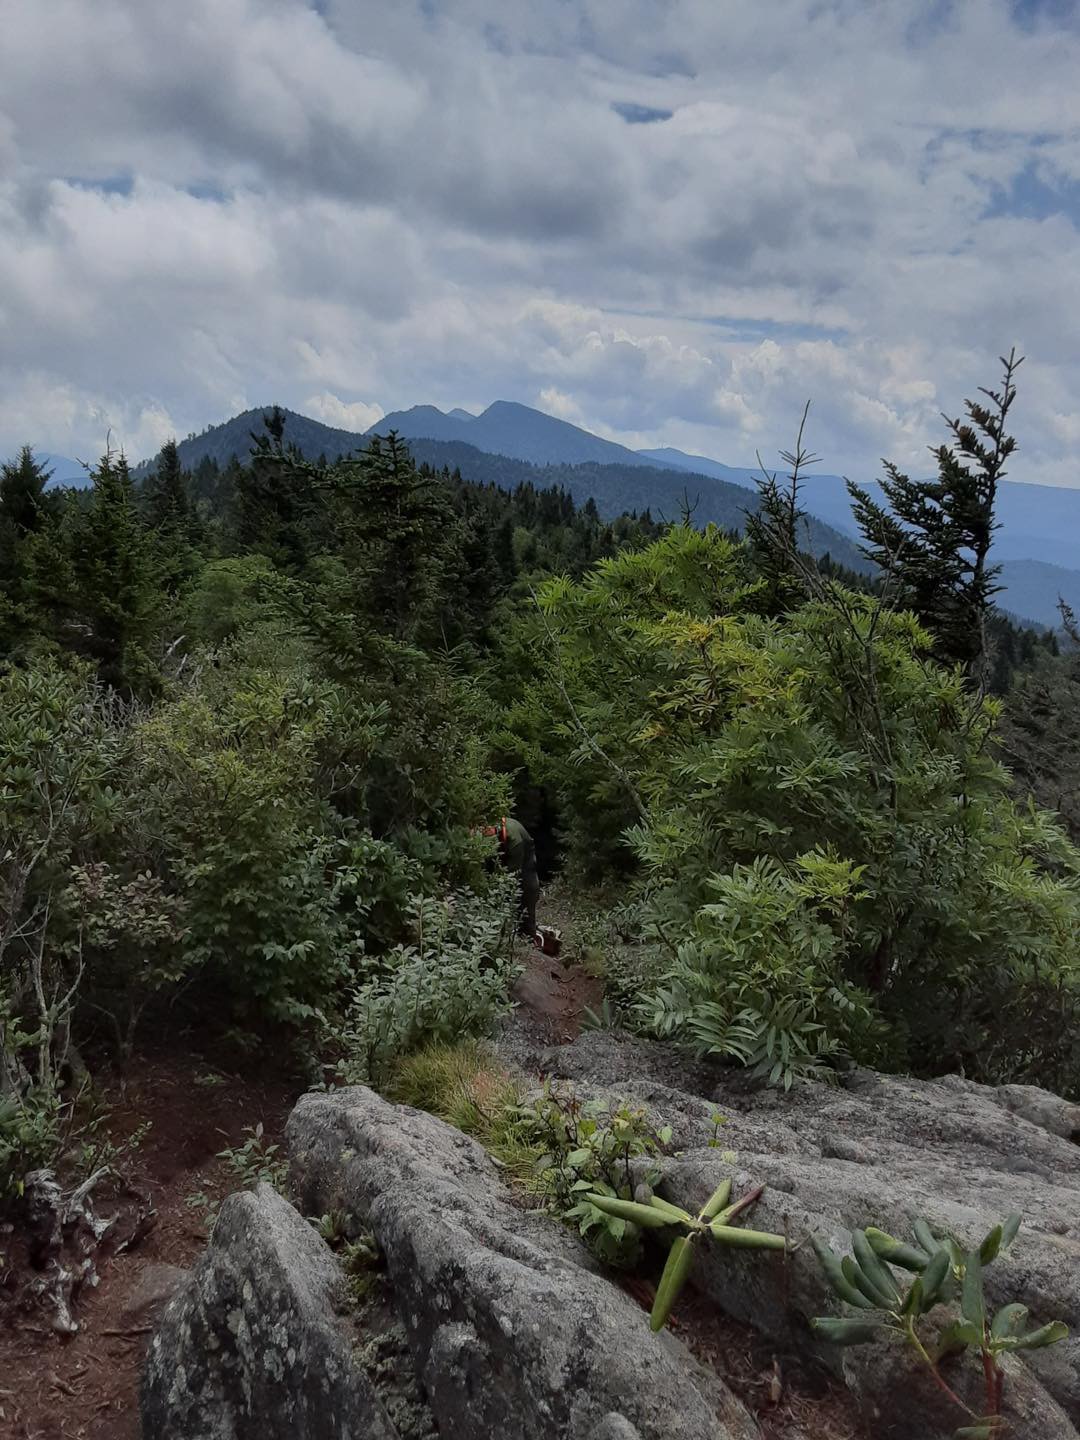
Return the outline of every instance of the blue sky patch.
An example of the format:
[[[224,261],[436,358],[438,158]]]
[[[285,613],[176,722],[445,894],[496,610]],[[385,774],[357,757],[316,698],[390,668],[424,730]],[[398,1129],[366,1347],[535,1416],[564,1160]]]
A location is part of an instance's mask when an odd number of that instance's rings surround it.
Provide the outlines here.
[[[649,106],[636,102],[613,102],[610,108],[629,124],[646,124],[662,122],[672,118],[673,110]]]
[[[131,175],[115,175],[102,177],[68,176],[64,177],[67,184],[83,189],[94,190],[105,194],[127,196],[132,193],[134,181]]]
[[[1080,183],[1062,175],[1053,173],[1046,164],[1033,158],[1005,184],[996,186],[982,218],[1012,217],[1041,220],[1062,214],[1080,229]]]

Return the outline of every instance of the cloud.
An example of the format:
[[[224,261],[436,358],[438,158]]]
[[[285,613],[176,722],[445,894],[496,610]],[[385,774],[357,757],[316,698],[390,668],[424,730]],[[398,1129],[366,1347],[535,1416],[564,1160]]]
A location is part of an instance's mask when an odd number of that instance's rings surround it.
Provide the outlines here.
[[[419,401],[478,410],[496,398],[523,399],[631,444],[676,444],[737,464],[788,445],[805,400],[812,397],[811,442],[833,468],[868,477],[883,454],[915,467],[942,433],[939,415],[994,378],[997,355],[1015,341],[1024,348],[1015,477],[1080,483],[1071,465],[1080,374],[1080,317],[1064,296],[1080,257],[1080,118],[1074,100],[1080,36],[1067,8],[1042,0],[917,0],[906,6],[790,0],[759,8],[726,0],[416,0],[360,8],[343,0],[96,0],[0,1],[0,452],[28,440],[62,453],[93,453],[112,424],[134,454],[152,452],[169,426],[183,433],[272,398],[349,427]]]
[[[362,433],[384,417],[385,411],[378,405],[359,401],[347,402],[328,392],[324,391],[307,398],[303,405],[304,413],[333,427]]]

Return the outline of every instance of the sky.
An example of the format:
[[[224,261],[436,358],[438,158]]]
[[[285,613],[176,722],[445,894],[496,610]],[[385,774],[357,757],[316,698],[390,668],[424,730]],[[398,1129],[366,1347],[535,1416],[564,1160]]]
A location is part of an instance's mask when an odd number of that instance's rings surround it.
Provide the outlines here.
[[[999,374],[998,356],[1015,344],[1023,354],[1012,479],[1080,485],[1080,4],[1067,0],[389,0],[0,0],[0,457],[24,443],[85,460],[117,444],[134,460],[250,406],[280,402],[340,427],[364,429],[387,412],[421,402],[478,411],[497,398],[528,403],[634,447],[672,445],[741,466],[790,446],[805,401],[813,402],[807,437],[829,470],[872,479],[883,456],[921,474],[947,414]]]

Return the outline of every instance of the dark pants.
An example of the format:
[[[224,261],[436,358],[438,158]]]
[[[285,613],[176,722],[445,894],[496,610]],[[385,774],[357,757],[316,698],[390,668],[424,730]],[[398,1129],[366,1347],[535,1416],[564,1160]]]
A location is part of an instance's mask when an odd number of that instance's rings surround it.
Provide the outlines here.
[[[536,909],[540,888],[536,865],[534,861],[525,865],[519,875],[519,933],[531,936],[536,935]]]

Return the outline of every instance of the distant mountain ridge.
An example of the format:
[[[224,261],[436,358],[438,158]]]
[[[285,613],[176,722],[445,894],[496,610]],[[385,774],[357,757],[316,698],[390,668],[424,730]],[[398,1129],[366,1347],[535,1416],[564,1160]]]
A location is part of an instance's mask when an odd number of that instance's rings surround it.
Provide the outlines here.
[[[513,486],[527,479],[538,485],[562,484],[580,503],[592,495],[605,518],[624,510],[645,509],[672,519],[681,512],[684,496],[697,503],[696,519],[742,529],[746,510],[756,504],[755,469],[730,466],[669,447],[636,452],[558,418],[514,402],[496,401],[478,416],[459,408],[448,412],[426,404],[391,413],[361,434],[332,427],[287,410],[286,439],[310,458],[336,459],[364,448],[372,435],[398,431],[420,461],[459,468],[467,479]],[[1002,566],[1002,607],[1020,618],[1056,627],[1058,593],[1080,610],[1080,491],[1004,481],[999,491],[999,527],[993,557]],[[859,538],[843,476],[808,472],[803,501],[811,517],[811,545],[818,554],[828,551],[840,564],[866,572],[869,567],[858,547]],[[250,453],[252,433],[260,433],[267,408],[249,410],[180,444],[181,463],[192,469],[207,457],[222,465]],[[864,487],[880,497],[877,481]]]
[[[286,409],[285,440],[308,458],[334,460],[365,449],[374,434],[386,434],[393,428],[406,439],[417,462],[460,470],[465,479],[512,488],[527,482],[541,488],[562,485],[580,505],[592,497],[605,520],[626,511],[650,509],[654,516],[675,520],[689,502],[699,523],[713,522],[729,529],[744,529],[746,509],[756,506],[757,496],[753,490],[657,463],[551,417],[540,417],[551,426],[536,425],[514,448],[547,455],[540,440],[546,433],[558,454],[594,454],[604,458],[536,461],[480,449],[460,436],[481,433],[511,443],[514,438],[507,428],[515,411],[527,411],[528,407],[501,405],[488,408],[497,412],[488,429],[478,432],[473,428],[483,416],[462,423],[429,406],[387,416],[364,434],[340,430]],[[270,408],[247,411],[178,444],[181,465],[191,470],[207,459],[225,467],[233,458],[245,460]],[[867,574],[871,567],[852,540],[814,518],[808,525],[809,543],[815,554],[829,553],[836,562]],[[413,428],[435,428],[451,439],[409,435],[398,423],[408,417]],[[151,472],[153,461],[137,468],[139,477]]]
[[[656,467],[656,459],[595,435],[571,423],[516,402],[496,401],[477,417],[458,409],[448,414],[426,405],[391,413],[369,428],[366,434],[385,434],[393,428],[405,439],[460,440],[480,450],[539,465],[596,463]]]
[[[65,487],[82,488],[90,484],[90,476],[85,466],[79,461],[60,454],[34,449],[34,457],[35,461],[51,472],[49,485],[53,487]]]

